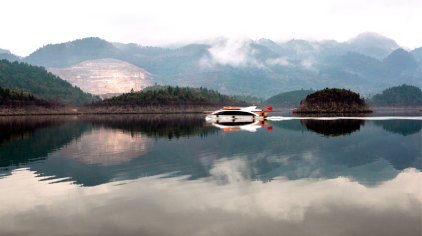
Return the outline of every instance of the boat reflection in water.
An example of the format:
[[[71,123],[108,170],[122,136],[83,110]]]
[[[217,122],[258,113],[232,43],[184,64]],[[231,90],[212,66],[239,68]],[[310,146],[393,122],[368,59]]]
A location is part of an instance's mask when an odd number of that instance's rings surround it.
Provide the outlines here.
[[[228,121],[222,121],[218,120],[206,121],[208,122],[215,127],[221,129],[226,132],[235,131],[242,131],[255,132],[259,129],[265,127],[268,122],[267,120],[252,120],[252,119],[249,121],[243,121],[239,122],[235,121],[232,122]],[[272,130],[272,126],[267,126],[267,130],[270,131]]]

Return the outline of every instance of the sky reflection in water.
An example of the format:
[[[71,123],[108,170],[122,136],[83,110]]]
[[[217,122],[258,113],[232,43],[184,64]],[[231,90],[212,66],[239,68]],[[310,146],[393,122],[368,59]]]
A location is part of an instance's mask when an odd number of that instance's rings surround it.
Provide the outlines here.
[[[130,116],[121,118],[111,117],[83,117],[40,120],[0,120],[2,131],[0,138],[1,201],[8,204],[0,205],[0,234],[63,235],[282,235],[422,235],[422,210],[422,144],[422,121],[358,121],[334,123],[292,120],[266,123],[273,129],[259,129],[255,132],[225,132],[204,123],[201,117],[157,119],[149,117]],[[18,129],[6,129],[13,126]]]

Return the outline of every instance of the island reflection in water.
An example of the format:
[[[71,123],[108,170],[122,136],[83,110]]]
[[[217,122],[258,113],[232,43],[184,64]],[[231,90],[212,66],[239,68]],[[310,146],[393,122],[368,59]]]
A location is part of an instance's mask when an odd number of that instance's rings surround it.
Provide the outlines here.
[[[346,120],[342,119],[336,120],[317,120],[308,119],[304,120],[300,120],[301,124],[305,126],[307,129],[326,136],[338,136],[350,134],[354,132],[358,131],[365,122],[364,120]]]
[[[205,123],[202,116],[86,116],[82,117],[52,117],[35,120],[24,118],[0,118],[1,135],[0,152],[0,187],[2,191],[0,198],[5,203],[0,206],[0,234],[61,235],[314,235],[421,235],[422,208],[421,176],[422,160],[420,119],[409,125],[406,120],[398,120],[394,130],[407,130],[403,132],[393,132],[384,128],[384,121],[366,121],[346,132],[333,129],[337,124],[315,123],[311,125],[327,125],[327,129],[316,133],[299,120],[268,122],[264,127],[272,126],[271,130],[258,126],[255,132],[228,132]],[[6,129],[15,126],[19,129]]]

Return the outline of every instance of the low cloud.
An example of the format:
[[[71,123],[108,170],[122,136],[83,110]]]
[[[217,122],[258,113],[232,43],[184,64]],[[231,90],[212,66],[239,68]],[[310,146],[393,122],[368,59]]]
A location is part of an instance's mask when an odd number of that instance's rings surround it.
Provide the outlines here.
[[[252,41],[243,39],[243,40],[235,39],[237,40],[229,39],[224,39],[218,41],[212,45],[210,49],[208,50],[209,54],[201,59],[200,65],[207,67],[213,66],[217,64],[222,65],[227,65],[235,67],[256,66],[262,66],[260,62],[255,58],[256,51],[251,46]]]
[[[287,55],[280,55],[275,57],[274,55],[266,55],[265,52],[259,51],[259,48],[255,47],[253,41],[246,39],[220,39],[210,43],[210,47],[208,50],[208,54],[203,56],[199,61],[199,65],[204,68],[212,68],[218,65],[232,66],[237,68],[242,67],[253,67],[270,70],[270,67],[278,66],[285,67],[293,67],[306,70],[317,71],[315,58],[311,55],[310,55],[313,50],[318,50],[317,45],[294,45],[292,46],[296,53],[296,58],[291,58]]]
[[[293,64],[289,61],[288,57],[278,57],[280,58],[268,59],[264,62],[268,65],[277,66],[275,65],[284,66],[292,66]]]
[[[210,171],[212,178],[221,184],[227,184],[238,183],[246,181],[250,179],[250,173],[245,160],[240,158],[228,160],[224,159],[221,161],[216,163]]]
[[[317,71],[316,70],[318,69],[314,66],[316,65],[316,60],[314,58],[310,57],[307,58],[302,60],[301,60],[300,64],[302,68],[309,70]]]

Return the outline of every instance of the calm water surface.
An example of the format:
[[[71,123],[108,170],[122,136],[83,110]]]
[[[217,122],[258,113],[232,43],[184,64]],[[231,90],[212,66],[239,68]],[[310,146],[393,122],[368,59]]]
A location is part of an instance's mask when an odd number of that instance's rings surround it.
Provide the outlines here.
[[[47,117],[0,117],[0,226],[0,235],[305,235],[422,235],[422,119],[350,119],[344,120],[288,119],[240,127],[206,124],[202,116],[53,116]]]

